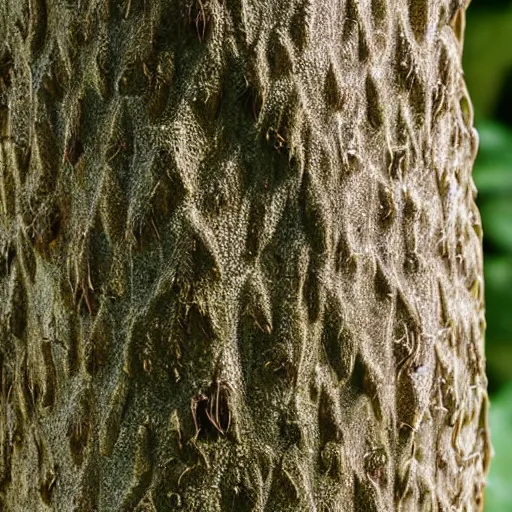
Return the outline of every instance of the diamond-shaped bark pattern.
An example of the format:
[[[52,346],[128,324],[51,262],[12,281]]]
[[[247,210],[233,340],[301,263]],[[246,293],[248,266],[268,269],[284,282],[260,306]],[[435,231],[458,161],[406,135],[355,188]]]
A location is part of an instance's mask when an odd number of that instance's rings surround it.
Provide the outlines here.
[[[295,0],[284,2],[233,0],[7,0],[0,3],[0,506],[1,510],[118,511],[293,511],[476,510],[481,504],[484,475],[489,461],[486,382],[484,374],[481,230],[470,172],[478,141],[461,70],[460,11],[448,0]]]

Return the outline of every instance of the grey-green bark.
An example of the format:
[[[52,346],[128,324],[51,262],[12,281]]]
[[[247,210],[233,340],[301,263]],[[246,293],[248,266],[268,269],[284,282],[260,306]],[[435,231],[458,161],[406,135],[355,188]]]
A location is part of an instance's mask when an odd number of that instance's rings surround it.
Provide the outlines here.
[[[484,372],[481,228],[470,171],[478,143],[460,64],[464,6],[443,0],[159,0],[5,0],[0,5],[0,507],[4,511],[393,511],[480,510],[489,457],[486,381]]]

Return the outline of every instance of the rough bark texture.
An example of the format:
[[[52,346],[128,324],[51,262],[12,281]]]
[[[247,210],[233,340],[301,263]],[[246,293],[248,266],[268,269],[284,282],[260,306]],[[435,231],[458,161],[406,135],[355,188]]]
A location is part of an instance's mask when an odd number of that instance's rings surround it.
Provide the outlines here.
[[[489,461],[486,380],[484,372],[481,226],[470,169],[479,143],[460,65],[464,5],[444,0],[50,0],[4,0],[0,2],[0,510],[5,511],[394,511],[480,511],[484,480]]]

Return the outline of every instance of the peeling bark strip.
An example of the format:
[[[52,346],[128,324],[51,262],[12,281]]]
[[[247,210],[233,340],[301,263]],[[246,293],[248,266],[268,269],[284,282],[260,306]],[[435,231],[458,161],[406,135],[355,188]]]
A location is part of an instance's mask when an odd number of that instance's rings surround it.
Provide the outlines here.
[[[464,7],[450,0],[122,0],[2,0],[0,8],[0,510],[24,511],[352,512],[481,510],[490,453],[484,366],[481,225],[474,198],[471,169],[478,142],[461,68]]]

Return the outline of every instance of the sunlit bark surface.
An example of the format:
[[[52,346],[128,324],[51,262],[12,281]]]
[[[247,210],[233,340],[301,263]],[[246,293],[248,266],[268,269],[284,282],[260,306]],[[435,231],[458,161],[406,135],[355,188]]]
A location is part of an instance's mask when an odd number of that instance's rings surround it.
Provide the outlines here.
[[[2,0],[0,10],[0,510],[7,512],[172,511],[225,512],[480,511],[489,455],[486,380],[484,372],[481,226],[470,169],[479,144],[461,68],[464,7],[455,1],[428,0]]]

